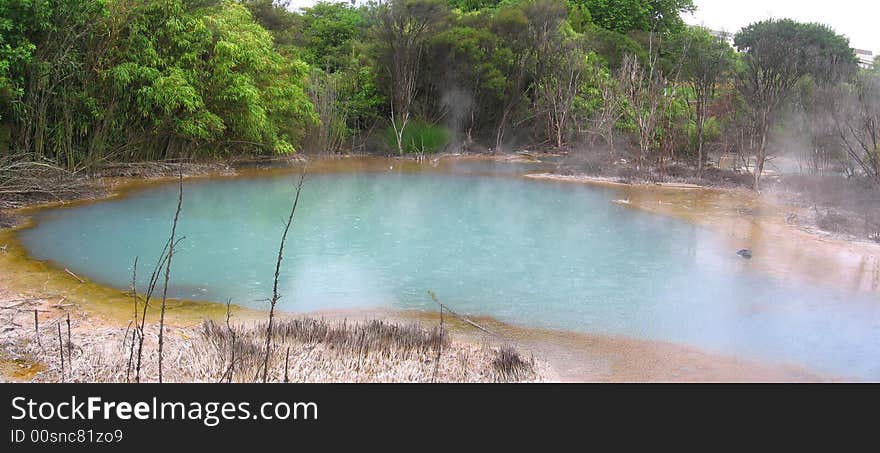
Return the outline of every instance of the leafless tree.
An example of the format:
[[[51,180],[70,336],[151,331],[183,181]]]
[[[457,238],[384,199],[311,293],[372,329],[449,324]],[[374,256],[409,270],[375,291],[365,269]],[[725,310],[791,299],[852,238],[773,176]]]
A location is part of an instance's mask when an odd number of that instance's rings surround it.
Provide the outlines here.
[[[587,56],[574,40],[559,41],[558,49],[546,56],[554,60],[549,66],[548,70],[538,87],[539,104],[546,113],[549,128],[554,142],[557,148],[562,148],[568,136],[575,106],[575,100],[581,89],[586,74]]]
[[[639,147],[636,159],[637,171],[641,171],[645,160],[655,143],[655,132],[661,118],[661,111],[666,85],[666,81],[658,65],[657,56],[650,52],[647,63],[641,63],[638,58],[630,54],[625,56],[618,74],[618,84],[621,96],[617,100],[622,103],[619,108],[627,114],[636,126],[639,140]]]
[[[589,83],[598,90],[601,102],[596,111],[581,122],[587,126],[579,131],[590,136],[589,143],[594,146],[597,136],[605,142],[610,160],[614,158],[614,131],[617,124],[624,115],[618,97],[617,82],[611,74],[598,63],[594,63],[590,66]]]
[[[438,0],[391,0],[377,6],[378,22],[376,29],[377,38],[383,47],[382,62],[390,78],[391,100],[390,104],[391,124],[394,131],[398,153],[404,154],[403,137],[405,128],[411,119],[413,103],[416,96],[420,69],[427,41],[446,21],[448,10],[445,2]]]
[[[328,74],[320,70],[314,70],[311,74],[307,92],[318,116],[320,122],[308,126],[309,130],[306,135],[307,142],[306,147],[314,151],[322,153],[334,153],[340,150],[344,144],[345,136],[346,112],[339,106],[339,83],[337,74]]]
[[[866,73],[858,76],[852,84],[845,85],[839,89],[832,108],[833,113],[834,127],[848,155],[858,166],[866,176],[876,183],[880,185],[880,76]]]

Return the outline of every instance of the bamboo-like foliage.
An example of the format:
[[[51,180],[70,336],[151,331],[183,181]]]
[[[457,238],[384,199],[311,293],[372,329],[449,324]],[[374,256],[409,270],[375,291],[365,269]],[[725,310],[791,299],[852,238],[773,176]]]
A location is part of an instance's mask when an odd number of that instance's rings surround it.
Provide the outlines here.
[[[222,155],[234,150],[287,153],[300,144],[305,126],[317,120],[304,89],[307,67],[301,60],[282,56],[274,46],[271,34],[255,22],[248,8],[236,2],[223,2],[209,8],[181,0],[153,0],[143,1],[59,0],[28,8],[29,2],[13,2],[0,10],[4,18],[21,24],[22,35],[10,37],[17,44],[12,57],[0,52],[0,81],[10,85],[8,106],[0,102],[0,116],[10,123],[11,149],[37,162],[47,158],[63,168],[74,169],[111,160],[153,160],[201,155]]]

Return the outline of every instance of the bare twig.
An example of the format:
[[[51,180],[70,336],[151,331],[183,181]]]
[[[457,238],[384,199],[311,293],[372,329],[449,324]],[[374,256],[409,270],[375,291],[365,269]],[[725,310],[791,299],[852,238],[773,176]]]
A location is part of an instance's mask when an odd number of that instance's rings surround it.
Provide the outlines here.
[[[226,309],[226,326],[230,336],[230,363],[228,368],[221,380],[225,377],[228,383],[231,383],[234,375],[235,353],[236,334],[234,328],[233,330],[230,323],[231,311],[231,298],[227,300]]]
[[[34,321],[35,337],[38,345],[42,350],[42,346],[40,340],[39,331],[38,310],[34,308]]]
[[[85,283],[85,281],[80,277],[71,271],[69,269],[65,268],[65,272],[77,280],[81,283]]]
[[[165,266],[165,271],[164,282],[160,312],[159,332],[158,341],[158,377],[160,384],[163,380],[162,365],[163,360],[164,328],[164,322],[167,299],[167,293],[173,254],[175,246],[175,240],[176,230],[182,205],[183,191],[183,176],[182,166],[179,175],[179,193],[177,207],[173,223],[170,237],[167,262]]]
[[[280,298],[278,291],[278,287],[281,265],[283,257],[283,252],[288,232],[292,223],[303,185],[304,185],[306,173],[306,167],[304,167],[297,184],[293,204],[284,229],[279,247],[274,277],[273,288],[273,295],[270,301],[270,307],[269,318],[267,327],[266,346],[265,356],[263,366],[263,382],[268,382],[268,373],[270,352],[272,336],[272,331],[274,316],[274,311],[277,303]]]
[[[495,336],[504,338],[501,335],[488,329],[453,311],[447,306],[439,301],[434,292],[428,291],[429,294],[434,302],[438,304],[440,307],[460,320],[472,326],[485,333]]]
[[[24,154],[16,154],[0,157],[0,208],[10,208],[19,207],[32,200],[40,200],[53,201],[83,197],[89,193],[88,181],[74,172],[68,171],[50,162],[37,162],[30,160],[32,156]]]
[[[137,333],[137,329],[133,329],[131,332],[131,336],[130,351],[126,372],[126,382],[130,382],[130,377],[131,369],[133,362],[135,348],[135,344]]]
[[[61,330],[61,326],[60,321],[56,323],[57,326],[59,350],[60,363],[61,367],[61,381],[64,382],[65,376],[64,370],[65,370],[64,354],[64,350],[62,341]]]
[[[72,368],[72,345],[73,347],[72,340],[71,328],[70,315],[68,311],[67,314],[66,319],[68,339],[67,345],[68,355],[68,363]]]
[[[140,373],[142,361],[143,345],[145,337],[144,332],[145,322],[147,311],[161,271],[167,259],[167,252],[170,246],[171,242],[169,239],[166,243],[157,261],[150,278],[144,300],[141,319],[138,328],[139,334],[138,338],[139,340],[136,367],[136,374],[135,378],[136,382],[140,382]]]
[[[440,306],[440,317],[439,330],[437,344],[437,354],[435,359],[435,363],[434,370],[432,376],[432,382],[435,382],[439,369],[440,362],[442,350],[442,344],[444,328],[444,318],[443,316],[444,308],[442,304]],[[432,292],[432,297],[434,297],[433,294]]]
[[[289,379],[288,368],[290,352],[290,346],[288,346],[286,352],[284,370],[284,383],[289,383]]]
[[[8,310],[15,309],[20,306],[26,304],[27,304],[33,301],[40,300],[38,299],[19,299],[17,300],[12,300],[9,302],[17,302],[12,304],[4,306],[0,306],[0,309],[4,309]]]

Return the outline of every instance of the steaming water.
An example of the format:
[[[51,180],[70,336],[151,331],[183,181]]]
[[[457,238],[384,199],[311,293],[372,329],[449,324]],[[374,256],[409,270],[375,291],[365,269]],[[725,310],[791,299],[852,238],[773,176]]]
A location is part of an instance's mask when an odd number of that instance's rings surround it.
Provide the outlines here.
[[[515,324],[673,341],[753,359],[789,362],[832,374],[880,380],[880,306],[872,295],[857,295],[833,288],[786,283],[749,269],[750,262],[736,256],[714,233],[681,221],[640,212],[610,202],[614,196],[611,190],[502,176],[437,173],[388,173],[345,173],[312,175],[304,191],[287,246],[280,283],[281,309],[295,311],[365,307],[384,307],[435,310],[425,291],[434,290],[442,300],[461,312],[491,316]],[[178,231],[186,237],[175,254],[171,292],[173,297],[224,301],[264,308],[271,289],[277,245],[290,202],[292,175],[188,182]],[[54,260],[79,274],[119,288],[128,288],[134,256],[139,256],[141,289],[151,264],[167,238],[176,202],[177,186],[169,185],[138,192],[128,198],[41,213],[36,227],[22,233],[24,244],[37,258]]]

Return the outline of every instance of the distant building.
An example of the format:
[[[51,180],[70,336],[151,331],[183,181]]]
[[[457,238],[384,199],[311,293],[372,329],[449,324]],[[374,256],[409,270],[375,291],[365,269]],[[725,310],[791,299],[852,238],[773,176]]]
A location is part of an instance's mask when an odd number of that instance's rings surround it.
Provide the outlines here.
[[[864,68],[869,68],[873,66],[874,60],[874,55],[872,51],[858,49],[854,49],[856,55],[859,61],[859,65]]]

